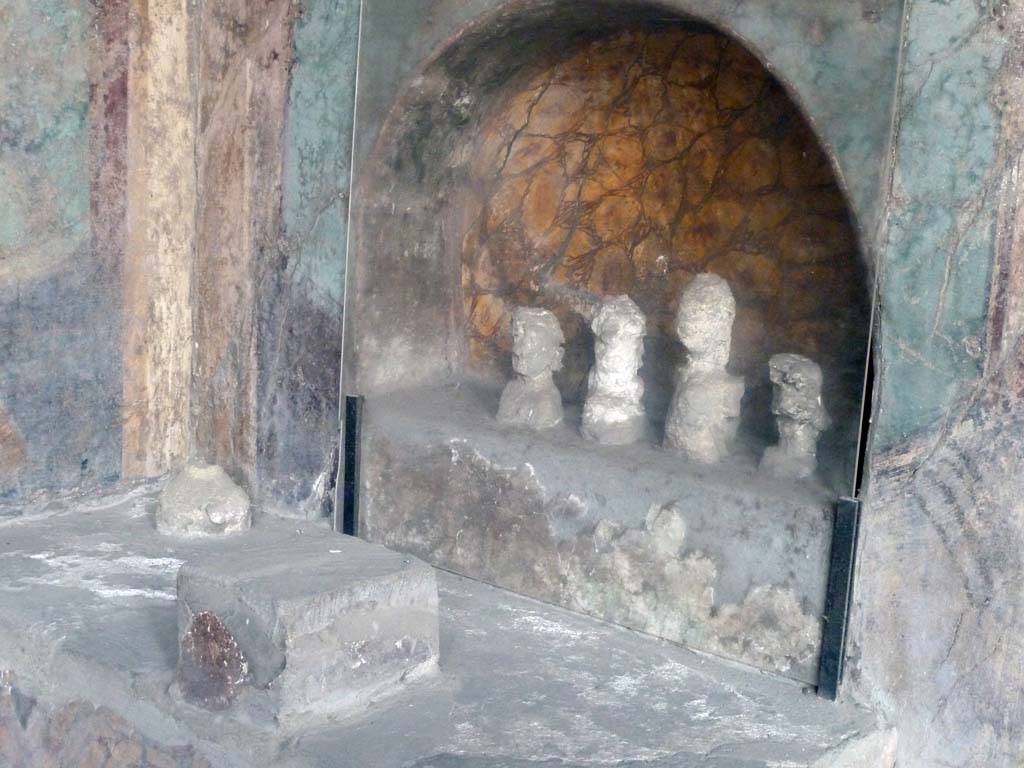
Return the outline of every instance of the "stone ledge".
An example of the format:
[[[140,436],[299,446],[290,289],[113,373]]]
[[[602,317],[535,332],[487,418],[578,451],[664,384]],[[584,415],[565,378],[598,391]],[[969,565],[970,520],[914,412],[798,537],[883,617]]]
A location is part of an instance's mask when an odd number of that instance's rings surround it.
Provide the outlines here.
[[[740,454],[715,467],[697,466],[653,445],[607,446],[586,442],[577,431],[578,412],[567,407],[565,424],[542,432],[508,428],[496,422],[497,388],[467,380],[457,387],[425,387],[367,397],[363,421],[361,533],[368,539],[416,556],[432,564],[525,595],[808,683],[816,683],[835,497],[817,482],[784,481],[759,474],[754,455]]]
[[[403,768],[499,768],[555,764],[569,768],[616,764],[674,768],[771,768],[892,768],[887,754],[895,737],[869,711],[818,699],[795,684],[443,572],[437,572],[443,673],[368,705],[364,712],[301,730],[282,729],[239,717],[240,712],[210,712],[171,696],[177,662],[175,580],[181,562],[234,558],[279,543],[309,539],[337,548],[338,535],[307,525],[262,516],[244,536],[173,541],[156,533],[150,514],[158,489],[139,488],[124,494],[68,500],[39,514],[0,521],[0,669],[14,669],[20,693],[38,701],[23,726],[24,705],[0,714],[0,752],[20,738],[34,764],[81,768],[80,749],[47,763],[48,743],[30,720],[54,712],[83,712],[81,701],[125,720],[118,730],[181,758],[175,768],[193,763],[221,768]],[[104,768],[136,768],[131,764],[110,760]],[[79,734],[103,739],[91,725]],[[60,721],[53,732],[71,734]]]

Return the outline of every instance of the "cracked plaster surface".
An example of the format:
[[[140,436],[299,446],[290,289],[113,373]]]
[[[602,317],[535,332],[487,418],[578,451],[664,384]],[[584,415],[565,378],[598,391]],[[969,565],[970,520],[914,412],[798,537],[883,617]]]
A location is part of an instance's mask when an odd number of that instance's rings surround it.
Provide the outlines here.
[[[656,370],[672,348],[672,322],[678,296],[695,274],[709,270],[727,279],[739,301],[732,366],[753,385],[767,391],[767,359],[776,352],[798,352],[818,360],[829,373],[829,396],[843,412],[856,409],[867,333],[866,285],[846,202],[818,142],[781,87],[747,51],[718,33],[685,31],[623,33],[591,44],[562,61],[538,63],[511,84],[483,118],[464,200],[474,213],[462,246],[464,303],[469,325],[471,366],[501,374],[509,352],[508,319],[513,306],[536,303],[556,311],[567,335],[566,369],[559,380],[569,399],[580,395],[590,363],[589,334],[576,297],[607,297],[627,292],[649,319],[654,352],[647,364]],[[656,382],[665,390],[668,367],[661,366]]]
[[[1006,44],[990,31],[1001,21],[998,8],[989,13],[968,2],[909,2],[896,110],[890,173],[885,186],[885,218],[879,236],[879,251],[884,255],[880,276],[880,364],[899,387],[882,388],[879,421],[875,437],[879,448],[887,448],[933,426],[975,387],[984,364],[993,254],[998,236],[994,218],[1004,166],[998,159],[1001,116],[997,82],[1007,54]]]

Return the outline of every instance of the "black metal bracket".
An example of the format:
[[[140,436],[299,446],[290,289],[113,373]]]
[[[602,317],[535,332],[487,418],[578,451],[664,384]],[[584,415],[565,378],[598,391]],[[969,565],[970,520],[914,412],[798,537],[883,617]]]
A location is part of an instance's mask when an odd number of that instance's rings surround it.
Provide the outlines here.
[[[851,605],[861,509],[861,501],[855,498],[841,497],[834,511],[831,549],[817,690],[818,695],[829,700],[836,700],[843,677],[846,639]]]
[[[343,441],[344,449],[342,509],[340,524],[340,533],[353,536],[358,535],[358,517],[362,428],[363,396],[346,396],[345,400]]]

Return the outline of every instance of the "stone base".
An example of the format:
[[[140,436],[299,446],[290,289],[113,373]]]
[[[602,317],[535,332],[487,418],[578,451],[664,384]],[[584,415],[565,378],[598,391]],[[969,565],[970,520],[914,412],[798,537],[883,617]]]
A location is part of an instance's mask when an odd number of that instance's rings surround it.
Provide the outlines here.
[[[281,723],[306,715],[321,716],[355,712],[409,680],[435,669],[438,657],[437,591],[434,570],[420,561],[350,537],[313,538],[300,535],[285,543],[242,548],[184,564],[177,579],[179,652],[177,682],[180,693],[188,702],[217,711],[239,706],[269,716]]]
[[[581,428],[581,434],[585,438],[603,445],[622,446],[633,444],[651,436],[652,431],[645,417],[641,414],[617,421],[597,420],[587,422],[585,415]]]

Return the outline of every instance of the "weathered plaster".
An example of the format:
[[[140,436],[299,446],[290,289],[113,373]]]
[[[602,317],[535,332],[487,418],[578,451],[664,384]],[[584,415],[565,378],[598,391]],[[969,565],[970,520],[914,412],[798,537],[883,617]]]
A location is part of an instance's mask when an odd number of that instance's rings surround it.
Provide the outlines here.
[[[129,77],[127,242],[124,263],[124,333],[123,342],[124,394],[123,471],[126,476],[158,476],[186,458],[189,451],[189,417],[193,347],[192,316],[192,270],[195,253],[197,191],[196,164],[194,9],[187,0],[133,0],[132,37]]]
[[[309,298],[336,313],[340,313],[344,288],[344,262],[347,227],[348,189],[355,83],[356,49],[360,5],[352,0],[304,0],[295,30],[295,55],[289,96],[283,210],[285,236],[293,263],[290,278],[297,283],[308,283]]]
[[[91,91],[89,119],[92,180],[90,195],[92,246],[96,258],[114,284],[108,288],[113,303],[120,303],[120,276],[126,238],[126,204],[129,33],[131,21],[129,0],[108,0],[98,6],[95,22],[96,35],[91,64]],[[120,335],[111,340],[119,347],[113,350],[114,356],[119,357]],[[120,366],[112,366],[118,373]]]
[[[25,450],[4,450],[19,461],[18,473],[6,472],[2,491],[67,485],[94,477],[161,474],[193,455],[219,461],[254,491],[259,482],[256,457],[271,457],[262,468],[272,492],[282,481],[287,503],[309,496],[319,476],[330,470],[337,433],[343,259],[310,247],[307,228],[281,235],[283,140],[292,52],[293,3],[245,4],[108,1],[93,14],[90,6],[12,8],[3,34],[20,67],[0,81],[5,100],[3,174],[21,174],[4,187],[11,200],[2,213],[0,284],[15,310],[1,313],[7,362],[0,374],[0,392],[11,430],[26,440]],[[326,73],[315,58],[297,71],[297,79],[337,87],[324,119],[310,120],[307,141],[337,155],[335,192],[345,188],[350,139],[344,125],[335,131],[334,120],[351,114],[355,29],[354,3],[345,19],[337,15],[344,6],[320,6],[311,18],[299,52],[319,46],[325,60],[341,55],[336,72]],[[325,189],[324,163],[308,157],[293,216]],[[318,268],[298,278],[296,268],[319,259],[336,272],[333,278]],[[343,210],[311,218],[309,222],[343,222]],[[341,249],[345,238],[333,230],[320,240]],[[337,40],[350,35],[348,70]],[[321,39],[321,22],[326,22],[334,37]]]
[[[908,4],[904,77],[896,126],[893,180],[888,202],[890,228],[882,253],[878,394],[856,596],[849,676],[852,693],[886,712],[900,732],[898,764],[912,768],[940,766],[1018,766],[1024,763],[1024,709],[1020,660],[1024,654],[1024,604],[1020,587],[1024,542],[1024,511],[1021,507],[1021,441],[1024,434],[1024,325],[1020,311],[1024,265],[1021,248],[1024,202],[1019,183],[1024,140],[1023,9],[1019,3],[938,2],[914,0]]]
[[[0,150],[2,154],[0,177],[0,289],[11,290],[23,281],[44,279],[81,255],[87,243],[89,202],[87,121],[89,91],[89,29],[94,14],[88,2],[67,3],[47,0],[36,3],[11,3],[0,9],[0,43],[6,63],[0,85]]]
[[[632,3],[690,16],[729,31],[749,45],[794,92],[828,147],[833,150],[865,231],[871,231],[877,215],[882,167],[878,161],[887,148],[903,0],[872,0],[808,4],[799,0],[715,0],[706,3],[687,0],[662,0],[654,4]],[[495,10],[529,8],[536,2],[491,0],[432,0],[429,12],[420,3],[415,8],[400,0],[379,0],[366,7],[362,66],[356,160],[365,157],[376,137],[376,130],[364,131],[363,126],[376,126],[393,104],[401,84],[409,79],[412,70],[446,43],[455,31],[474,22],[501,17]]]
[[[900,386],[882,388],[875,437],[878,448],[891,447],[940,421],[975,387],[983,365],[992,256],[996,235],[994,214],[997,207],[999,116],[991,91],[1004,60],[1007,44],[995,33],[993,13],[973,3],[909,3],[894,133],[892,166],[879,251],[884,254],[880,278],[881,327],[879,361],[888,376]]]
[[[340,363],[348,205],[348,191],[359,3],[354,0],[303,0],[294,27],[294,53],[284,135],[282,222],[276,250],[261,273],[259,303],[258,463],[265,502],[294,512],[299,502],[308,501],[312,513],[329,513],[332,507],[339,420]]]
[[[126,474],[157,474],[174,468],[188,457],[217,462],[255,494],[259,488],[258,384],[268,348],[280,342],[274,325],[263,320],[277,302],[277,282],[288,266],[279,255],[285,117],[292,52],[293,5],[285,0],[253,6],[247,3],[150,4],[136,8],[131,93],[129,242],[126,256],[125,421],[124,461]]]
[[[283,133],[288,93],[288,73],[292,58],[292,3],[280,0],[256,5],[244,2],[206,2],[198,5],[197,177],[198,184],[196,248],[192,292],[194,346],[191,397],[192,456],[223,465],[234,477],[255,491],[257,484],[257,458],[258,304],[261,280],[274,269],[280,218]]]
[[[123,219],[124,71],[127,46],[122,3],[43,2],[9,2],[0,7],[0,47],[5,62],[0,77],[0,397],[3,467],[0,471],[0,498],[17,500],[40,489],[61,489],[116,477],[120,463],[119,244]]]

